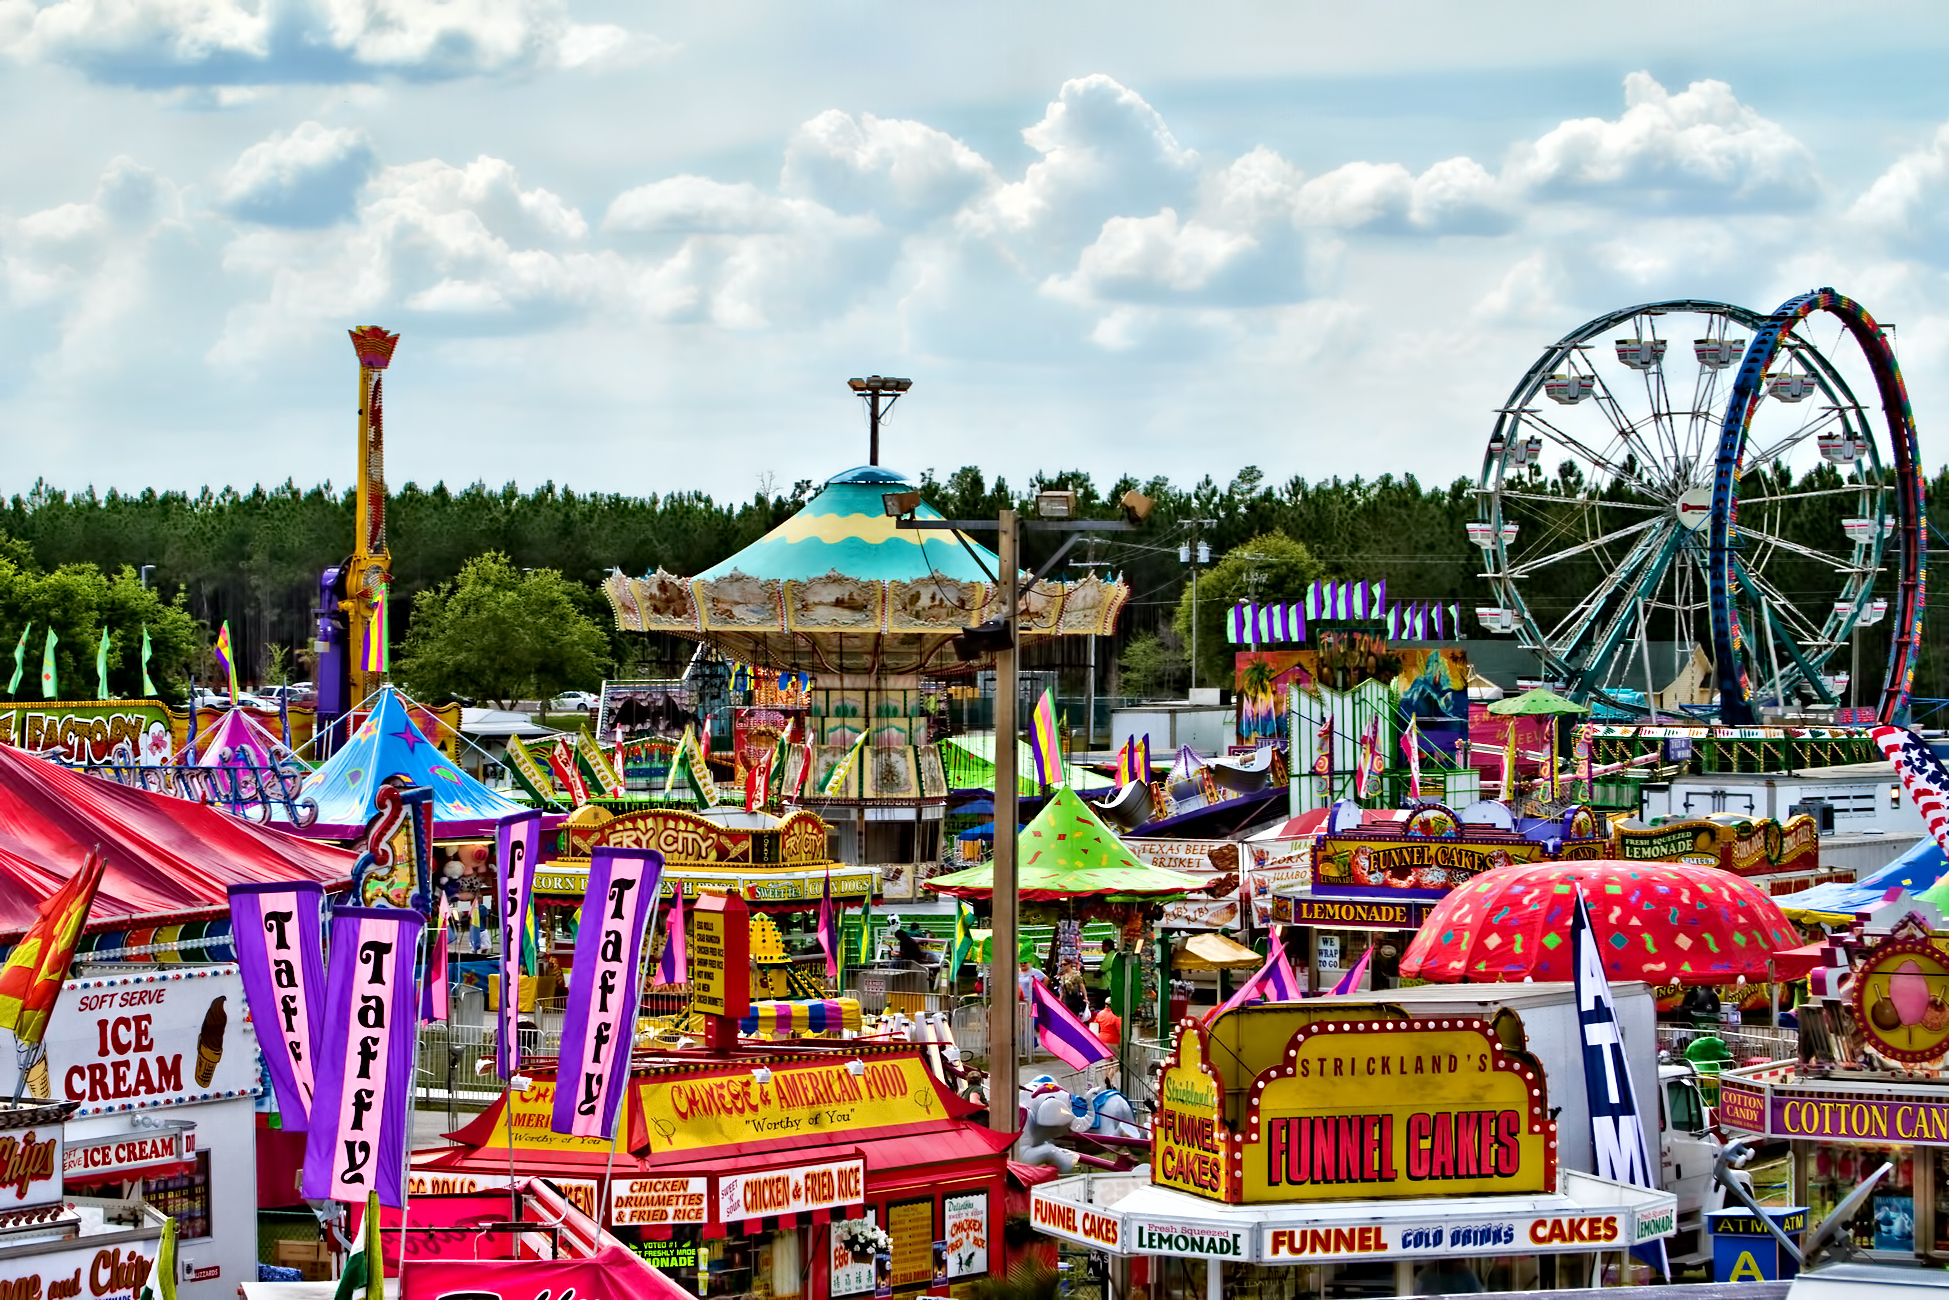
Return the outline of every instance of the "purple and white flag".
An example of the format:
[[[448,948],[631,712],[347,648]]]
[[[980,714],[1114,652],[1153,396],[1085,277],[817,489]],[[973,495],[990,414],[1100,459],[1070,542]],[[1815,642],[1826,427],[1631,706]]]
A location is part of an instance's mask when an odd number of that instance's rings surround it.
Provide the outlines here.
[[[539,849],[541,814],[537,811],[525,811],[502,818],[496,826],[496,846],[501,978],[497,1018],[496,1067],[499,1078],[509,1079],[519,1070],[518,1014],[523,942],[532,898],[534,872]]]
[[[326,989],[321,924],[323,888],[314,882],[229,886],[233,941],[248,1005],[285,1131],[305,1132],[313,1103],[315,1046],[321,1037]]]
[[[425,919],[417,910],[398,908],[338,908],[333,915],[325,1017],[318,1048],[315,1099],[308,1133],[301,1193],[304,1199],[362,1203],[374,1192],[384,1206],[403,1207],[405,1155],[412,1098],[414,1044],[419,1006],[415,963]]]
[[[1033,996],[1032,1017],[1042,1046],[1076,1070],[1084,1070],[1094,1063],[1110,1059],[1113,1054],[1079,1019],[1050,992],[1045,982],[1039,979],[1030,981]]]
[[[586,1137],[610,1138],[619,1102],[626,1088],[634,1030],[641,950],[659,888],[664,859],[658,850],[600,846],[593,849],[578,938],[578,949],[589,943],[588,956],[577,961],[565,1011],[551,1128],[554,1132]]]
[[[1271,939],[1271,950],[1265,963],[1237,992],[1207,1018],[1207,1022],[1232,1009],[1256,1001],[1280,1002],[1295,1001],[1305,996],[1302,986],[1285,952],[1282,941],[1276,933]]]
[[[1370,945],[1362,954],[1353,967],[1344,974],[1330,992],[1334,995],[1348,995],[1358,992],[1360,984],[1371,963],[1373,949]]]

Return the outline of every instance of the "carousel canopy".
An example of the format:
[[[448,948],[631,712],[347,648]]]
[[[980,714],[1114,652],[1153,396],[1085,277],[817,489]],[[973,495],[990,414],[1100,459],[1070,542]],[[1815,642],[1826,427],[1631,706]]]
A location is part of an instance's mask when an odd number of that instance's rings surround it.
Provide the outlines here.
[[[1639,979],[1655,985],[1756,983],[1767,980],[1771,954],[1797,946],[1801,940],[1773,900],[1749,881],[1716,868],[1672,863],[1599,860],[1496,867],[1449,893],[1424,920],[1400,965],[1401,975],[1439,982],[1566,981],[1573,979],[1572,917],[1579,883],[1588,902],[1606,975],[1612,979]]]
[[[1131,856],[1119,840],[1073,790],[1061,786],[1018,836],[1018,894],[1023,901],[1048,902],[1090,898],[1124,900],[1174,897],[1205,886],[1205,882],[1177,872],[1147,866]],[[941,893],[969,900],[989,898],[993,891],[992,863],[934,877],[923,884]]]
[[[91,929],[135,918],[182,916],[226,908],[229,884],[311,879],[328,887],[348,881],[355,856],[348,851],[257,826],[212,806],[80,774],[0,745],[0,935],[16,934],[34,923],[40,903],[59,890],[82,865],[89,850],[100,846],[106,870],[88,920]]]
[[[1546,689],[1538,687],[1524,692],[1516,697],[1499,699],[1488,705],[1489,714],[1500,716],[1580,715],[1590,712],[1587,708]]]
[[[837,475],[795,515],[740,552],[689,580],[660,570],[638,579],[615,572],[603,584],[622,630],[663,632],[708,641],[738,661],[817,673],[903,674],[960,663],[950,643],[962,630],[995,615],[996,556],[964,533],[900,528],[884,507],[886,495],[918,492],[905,476],[882,467],[865,465]],[[1022,637],[1108,634],[1129,591],[1121,582],[1105,583],[1092,577],[1081,583],[1042,583],[1023,597]],[[912,513],[921,520],[943,518],[923,501]]]
[[[1224,970],[1256,969],[1265,963],[1266,958],[1219,932],[1207,932],[1192,936],[1172,959],[1173,968],[1185,970]]]
[[[943,739],[938,743],[949,788],[994,790],[995,739],[993,733],[970,733]],[[1117,785],[1111,777],[1086,767],[1065,763],[1064,768],[1068,785],[1073,789],[1099,791],[1113,789]],[[1017,740],[1017,792],[1026,796],[1040,793],[1035,778],[1035,767],[1029,744]],[[983,811],[992,811],[992,804]]]
[[[232,708],[220,713],[216,721],[201,730],[195,741],[195,762],[202,766],[219,766],[247,762],[260,768],[274,767],[276,753],[290,753],[290,749],[242,709]],[[180,763],[190,762],[186,751],[175,759]]]
[[[317,801],[318,818],[304,833],[318,838],[347,839],[362,835],[374,811],[374,802],[379,786],[393,775],[405,776],[412,784],[432,788],[436,836],[447,838],[492,834],[496,821],[524,807],[485,787],[458,767],[418,729],[398,692],[388,685],[375,697],[371,712],[346,743],[304,783],[299,797]]]
[[[1842,925],[1852,920],[1857,912],[1873,908],[1895,893],[1918,895],[1937,889],[1949,864],[1940,846],[1927,837],[1916,843],[1886,866],[1854,882],[1827,882],[1778,899],[1783,912],[1792,919]]]

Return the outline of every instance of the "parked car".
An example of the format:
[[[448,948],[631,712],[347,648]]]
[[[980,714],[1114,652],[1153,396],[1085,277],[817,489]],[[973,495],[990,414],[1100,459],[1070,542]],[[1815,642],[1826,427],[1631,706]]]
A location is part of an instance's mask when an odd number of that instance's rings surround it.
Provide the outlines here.
[[[550,702],[550,711],[555,712],[593,711],[601,704],[598,696],[585,691],[572,691],[554,697]]]

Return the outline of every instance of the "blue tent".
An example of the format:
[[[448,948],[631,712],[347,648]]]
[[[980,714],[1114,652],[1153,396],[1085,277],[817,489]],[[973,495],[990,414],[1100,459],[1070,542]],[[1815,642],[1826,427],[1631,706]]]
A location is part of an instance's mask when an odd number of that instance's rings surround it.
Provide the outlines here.
[[[319,810],[316,823],[304,831],[313,837],[347,839],[362,835],[375,809],[374,802],[379,786],[391,776],[405,776],[412,784],[432,788],[436,836],[444,839],[492,834],[496,821],[524,807],[485,787],[458,767],[416,727],[402,698],[390,685],[376,695],[371,712],[346,743],[307,779],[299,797],[315,799]]]
[[[1850,922],[1856,913],[1880,903],[1892,888],[1918,895],[1933,886],[1949,867],[1942,848],[1927,836],[1884,867],[1853,883],[1832,882],[1774,899],[1786,915],[1793,920],[1838,923]]]

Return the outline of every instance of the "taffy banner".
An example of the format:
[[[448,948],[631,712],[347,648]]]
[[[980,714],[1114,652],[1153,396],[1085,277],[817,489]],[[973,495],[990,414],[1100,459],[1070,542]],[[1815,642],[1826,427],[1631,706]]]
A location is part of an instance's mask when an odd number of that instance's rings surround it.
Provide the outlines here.
[[[392,908],[340,908],[333,914],[326,1012],[318,1047],[316,1084],[301,1189],[304,1199],[362,1203],[375,1191],[382,1205],[403,1206],[404,1153],[410,1119],[414,1041],[418,1016],[416,960],[425,917],[415,910]]]
[[[322,925],[323,888],[309,881],[234,885],[228,888],[234,948],[251,1017],[285,1131],[306,1132],[313,1103],[315,1048],[320,1039],[325,1006],[325,988]]]
[[[627,1081],[642,947],[660,883],[664,857],[658,850],[599,847],[593,851],[577,946],[591,955],[578,961],[566,1005],[551,1129],[574,1136],[609,1138]],[[591,949],[580,947],[593,937]]]
[[[541,812],[527,811],[500,819],[496,832],[496,853],[501,949],[501,988],[497,1016],[496,1063],[498,1076],[504,1079],[512,1077],[519,1069],[518,1016],[523,944],[527,917],[532,901],[535,866],[540,846]]]

